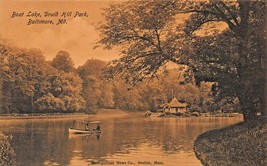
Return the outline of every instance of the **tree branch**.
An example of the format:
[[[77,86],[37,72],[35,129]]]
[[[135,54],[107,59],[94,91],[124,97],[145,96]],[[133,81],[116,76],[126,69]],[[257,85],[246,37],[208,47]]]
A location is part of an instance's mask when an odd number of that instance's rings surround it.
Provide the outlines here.
[[[199,28],[204,24],[209,22],[213,22],[217,21],[215,22],[222,21],[221,19],[216,20],[214,19],[209,19],[211,20],[206,20],[201,22],[197,27],[195,27],[193,31],[197,30]]]
[[[190,10],[186,11],[178,12],[178,14],[193,13],[199,13],[208,14],[212,14],[218,16],[219,16],[219,13],[213,12],[214,11],[204,10],[199,10],[193,9],[195,10]]]
[[[138,56],[131,60],[133,61],[133,62],[141,58],[142,58],[153,55],[157,55],[159,53],[155,52],[151,52],[153,53],[142,54]]]
[[[215,8],[220,14],[219,16],[227,23],[230,29],[234,30],[235,26],[236,27],[231,21],[224,13],[217,5],[216,3],[213,3],[213,5]]]
[[[160,34],[159,34],[157,29],[154,29],[156,34],[158,44],[158,48],[161,53],[162,53],[161,43],[160,38]]]
[[[222,6],[223,4],[224,9],[225,7],[226,9],[229,13],[232,18],[236,24],[237,27],[239,24],[239,22],[238,22],[236,17],[232,11],[230,9],[224,2],[220,1],[219,1]]]

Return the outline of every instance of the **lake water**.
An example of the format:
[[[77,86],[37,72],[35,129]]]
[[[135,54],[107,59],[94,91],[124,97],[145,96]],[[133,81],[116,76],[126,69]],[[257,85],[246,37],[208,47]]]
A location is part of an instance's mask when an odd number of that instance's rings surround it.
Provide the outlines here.
[[[103,165],[113,166],[111,165],[136,165],[141,166],[146,165],[183,166],[187,166],[201,165],[200,161],[196,158],[193,149],[193,145],[194,141],[198,135],[206,131],[218,128],[239,122],[243,119],[239,118],[150,118],[146,118],[140,114],[132,114],[122,117],[105,117],[105,115],[99,115],[90,118],[102,121],[102,128],[104,132],[100,136],[92,135],[76,135],[72,136],[68,134],[68,129],[74,120],[4,120],[0,120],[0,131],[6,134],[12,134],[13,137],[10,142],[16,154],[16,159],[17,165],[26,166],[56,165],[65,166],[69,165],[74,166]],[[98,161],[98,164],[91,164],[92,161]],[[153,164],[156,160],[159,164]]]

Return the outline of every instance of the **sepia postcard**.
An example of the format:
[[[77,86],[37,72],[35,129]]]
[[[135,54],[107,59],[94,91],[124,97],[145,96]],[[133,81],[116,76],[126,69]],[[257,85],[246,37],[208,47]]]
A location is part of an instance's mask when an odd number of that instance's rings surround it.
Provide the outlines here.
[[[263,0],[145,0],[0,0],[0,166],[146,166],[254,166],[263,166],[267,164],[266,72],[266,10],[267,2]]]

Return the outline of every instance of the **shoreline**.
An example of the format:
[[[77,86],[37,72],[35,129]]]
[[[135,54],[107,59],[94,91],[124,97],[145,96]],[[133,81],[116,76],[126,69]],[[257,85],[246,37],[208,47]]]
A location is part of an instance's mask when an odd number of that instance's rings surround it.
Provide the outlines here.
[[[62,119],[85,118],[94,117],[102,119],[104,114],[106,119],[106,117],[108,117],[112,118],[117,117],[122,117],[130,114],[131,113],[136,113],[136,111],[130,111],[118,109],[97,109],[97,113],[96,114],[76,113],[43,113],[23,114],[18,114],[20,113],[12,114],[0,114],[0,120],[4,120],[23,119]],[[197,118],[201,118],[205,117],[209,118],[224,117],[242,117],[242,114],[223,114],[205,115],[201,115],[201,114],[198,116],[191,115],[185,116],[170,115],[160,116],[146,116],[151,118],[155,117],[160,118],[193,118],[191,117]],[[137,112],[140,113],[146,113],[144,112]]]
[[[123,110],[115,109],[98,109],[96,114],[77,113],[42,113],[24,114],[0,114],[0,120],[21,120],[26,119],[24,120],[39,119],[69,119],[78,118],[80,119],[92,117],[100,118],[100,120],[103,116],[104,115],[110,117],[120,117],[128,115],[128,112]]]
[[[152,112],[148,111],[146,111],[144,116],[146,117],[150,117],[165,118],[190,118],[194,117],[196,118],[203,117],[207,117],[211,118],[216,117],[238,117],[243,118],[243,115],[239,113],[220,113],[216,114],[200,113],[190,113],[177,115],[173,114],[157,113]]]
[[[51,114],[45,113],[39,113],[37,114],[20,114],[0,115],[0,120],[5,120],[22,119],[58,119],[65,118],[63,119],[72,118],[85,118],[91,116],[90,114],[80,113],[49,113]]]
[[[262,118],[249,122],[241,122],[234,125],[228,126],[223,128],[210,131],[206,132],[202,134],[197,137],[194,143],[194,151],[196,156],[201,162],[204,166],[215,165],[264,165],[266,158],[267,151],[267,147],[265,143],[264,137],[267,133],[267,128],[266,117]]]

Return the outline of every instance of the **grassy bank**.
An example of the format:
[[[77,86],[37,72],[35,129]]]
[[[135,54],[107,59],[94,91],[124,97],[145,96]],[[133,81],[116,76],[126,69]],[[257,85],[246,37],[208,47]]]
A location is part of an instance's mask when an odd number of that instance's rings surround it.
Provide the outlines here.
[[[244,122],[221,129],[216,130],[207,132],[201,135],[196,139],[194,147],[195,153],[199,160],[201,160],[202,164],[206,166],[220,165],[221,166],[236,166],[234,165],[243,166],[262,166],[267,165],[267,118],[262,118],[256,121],[245,123]]]
[[[119,109],[97,109],[96,112],[96,114],[75,113],[42,113],[24,114],[0,114],[0,120],[25,119],[64,119],[62,118],[66,119],[71,118],[69,119],[78,118],[86,118],[91,117],[93,116],[98,118],[107,117],[120,117],[124,116],[128,114],[127,112]]]
[[[88,117],[88,114],[80,113],[34,113],[32,114],[1,114],[0,116],[0,120],[17,119],[51,119],[68,118],[84,118]]]
[[[5,134],[0,133],[0,165],[3,166],[11,166],[15,165],[14,152],[10,145],[10,143],[8,141],[7,136],[3,135]]]

